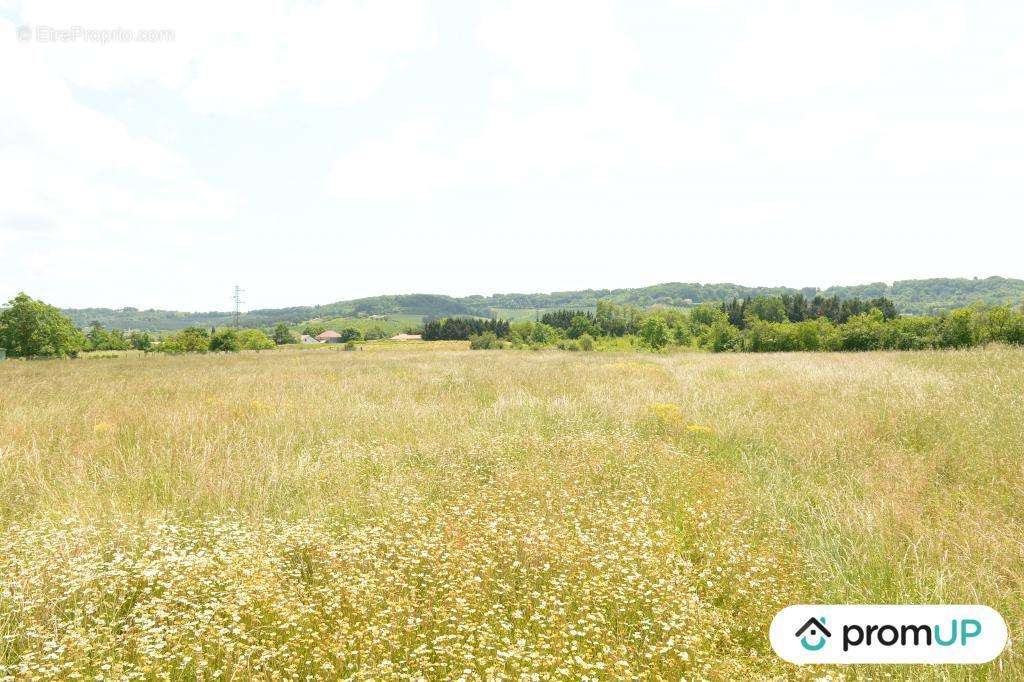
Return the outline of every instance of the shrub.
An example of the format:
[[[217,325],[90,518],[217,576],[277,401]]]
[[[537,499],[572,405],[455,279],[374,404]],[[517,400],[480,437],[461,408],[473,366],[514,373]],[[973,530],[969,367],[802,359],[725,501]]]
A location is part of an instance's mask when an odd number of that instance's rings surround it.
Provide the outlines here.
[[[580,350],[585,351],[592,351],[594,348],[594,338],[589,334],[583,334],[578,340]]]
[[[129,338],[130,343],[133,349],[148,352],[152,346],[152,340],[150,335],[146,332],[134,331],[130,333]]]
[[[160,343],[157,350],[176,353],[187,352],[205,352],[209,350],[210,344],[210,336],[205,328],[193,326],[184,329],[169,336]]]
[[[219,351],[224,352],[238,352],[241,348],[241,342],[239,338],[239,334],[233,329],[226,329],[217,332],[210,338],[209,345],[209,350],[215,352]]]
[[[511,325],[511,334],[513,342],[517,345],[524,345],[534,347],[543,347],[553,345],[559,338],[558,329],[542,323],[524,321],[526,322],[518,322]]]
[[[558,342],[557,347],[562,350],[571,351],[578,351],[581,349],[580,345],[577,340],[570,339],[566,339]]]
[[[714,352],[722,352],[735,350],[739,350],[741,340],[739,330],[733,326],[723,317],[706,328],[702,334],[701,341],[701,345]]]
[[[499,349],[503,347],[502,343],[493,332],[488,331],[481,334],[471,336],[469,340],[470,342],[470,349],[474,350],[491,349]]]
[[[596,336],[601,334],[601,330],[594,321],[592,316],[579,314],[572,318],[571,322],[566,331],[566,336],[571,339],[578,339],[584,335]]]
[[[344,351],[357,351],[358,347],[355,341],[350,339],[344,343],[343,347]]]
[[[244,350],[256,350],[273,349],[275,344],[261,329],[243,329],[237,331],[237,335],[239,347]]]
[[[654,316],[649,316],[643,323],[640,333],[641,340],[645,345],[654,350],[659,350],[668,344],[668,328],[664,320],[660,317]]]

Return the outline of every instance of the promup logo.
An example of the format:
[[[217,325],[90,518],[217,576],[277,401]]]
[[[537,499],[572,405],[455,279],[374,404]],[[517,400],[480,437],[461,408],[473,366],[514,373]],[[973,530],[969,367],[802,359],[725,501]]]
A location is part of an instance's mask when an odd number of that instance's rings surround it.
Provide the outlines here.
[[[827,642],[827,638],[831,636],[831,632],[824,626],[825,617],[818,618],[812,617],[805,622],[794,635],[800,638],[801,645],[808,651],[817,651],[823,648]],[[810,643],[809,638],[816,643]]]
[[[787,607],[777,614],[771,626],[769,635],[773,649],[785,660],[798,664],[815,663],[986,663],[999,655],[1007,642],[1007,628],[1000,614],[988,607],[979,605],[918,606],[878,605],[803,605]]]

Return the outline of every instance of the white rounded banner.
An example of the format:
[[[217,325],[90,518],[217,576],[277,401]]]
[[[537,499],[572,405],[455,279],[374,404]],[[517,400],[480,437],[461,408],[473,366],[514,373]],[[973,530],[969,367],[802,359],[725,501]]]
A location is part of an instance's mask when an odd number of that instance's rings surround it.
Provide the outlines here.
[[[955,663],[979,664],[991,661],[1001,653],[1007,642],[1008,632],[1004,619],[992,608],[981,605],[794,605],[781,610],[772,621],[769,636],[772,648],[783,659],[796,664],[944,664]]]

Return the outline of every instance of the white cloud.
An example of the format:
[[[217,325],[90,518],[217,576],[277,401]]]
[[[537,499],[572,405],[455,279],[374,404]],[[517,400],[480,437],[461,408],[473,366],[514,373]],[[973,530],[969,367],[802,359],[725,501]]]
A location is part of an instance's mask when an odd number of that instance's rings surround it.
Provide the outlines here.
[[[523,289],[637,284],[664,279],[738,279],[749,282],[821,283],[924,274],[1015,274],[1010,247],[991,255],[965,241],[984,245],[996,230],[1020,223],[1019,159],[1024,151],[1024,49],[1014,28],[1024,22],[1021,3],[764,3],[673,0],[662,3],[484,0],[472,8],[423,0],[311,2],[289,0],[163,3],[0,0],[0,15],[33,25],[173,29],[175,40],[157,44],[16,44],[13,24],[0,24],[0,64],[4,104],[0,109],[0,292],[14,284],[87,303],[220,306],[236,274],[248,270],[251,288],[268,272],[276,272],[265,306],[385,291]],[[332,270],[343,251],[354,274],[328,293],[310,283],[308,272]],[[467,255],[490,253],[495,234],[513,234],[486,265],[469,267]],[[538,239],[554,254],[577,252],[579,262],[567,270],[561,257],[535,254]],[[174,289],[146,280],[161,272],[175,273]],[[818,254],[829,251],[852,254],[848,268]],[[141,281],[137,295],[118,288],[125,281]],[[399,268],[382,273],[382,252]]]
[[[187,230],[191,220],[223,220],[233,215],[233,200],[194,179],[188,159],[149,138],[132,134],[122,123],[78,102],[66,81],[39,52],[15,41],[14,25],[0,19],[0,63],[17,64],[17,68],[0,69],[0,90],[9,94],[0,115],[0,182],[5,198],[0,204],[0,233],[6,233],[9,243],[29,233],[74,241],[94,240],[143,228],[156,233],[173,228]]]
[[[229,113],[263,107],[293,96],[317,104],[348,104],[376,92],[401,57],[431,44],[424,0],[390,0],[386,2],[291,2],[287,0],[260,2],[185,0],[157,5],[120,0],[104,3],[83,3],[72,0],[36,0],[24,4],[19,15],[22,22],[33,27],[112,29],[169,29],[175,33],[172,40],[149,43],[98,44],[82,40],[29,45],[52,69],[74,85],[104,88],[150,82],[183,92],[187,101],[199,111]]]

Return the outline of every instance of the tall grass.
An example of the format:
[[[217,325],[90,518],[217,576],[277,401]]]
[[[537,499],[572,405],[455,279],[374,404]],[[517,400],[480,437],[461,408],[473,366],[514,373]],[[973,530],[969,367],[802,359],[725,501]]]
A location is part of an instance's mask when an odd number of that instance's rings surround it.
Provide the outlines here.
[[[767,627],[775,610],[797,602],[914,603],[981,602],[1001,610],[1014,637],[1024,619],[1024,540],[1020,512],[1024,432],[1024,351],[1000,348],[925,353],[661,356],[601,353],[466,352],[453,344],[394,344],[374,353],[294,349],[256,354],[0,363],[0,676],[68,678],[427,677],[632,677],[738,679],[851,673],[795,668],[776,659],[767,646]],[[866,672],[918,678],[1021,677],[1024,667],[1013,649],[985,668],[922,667]]]

